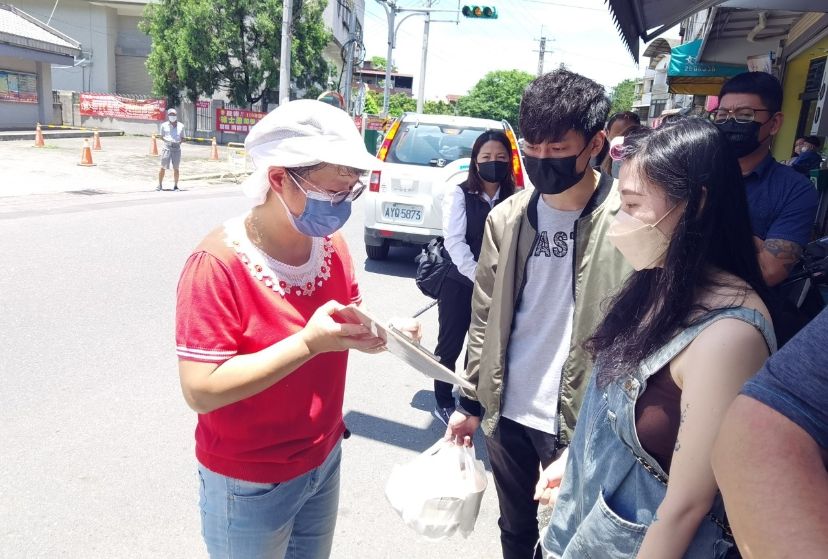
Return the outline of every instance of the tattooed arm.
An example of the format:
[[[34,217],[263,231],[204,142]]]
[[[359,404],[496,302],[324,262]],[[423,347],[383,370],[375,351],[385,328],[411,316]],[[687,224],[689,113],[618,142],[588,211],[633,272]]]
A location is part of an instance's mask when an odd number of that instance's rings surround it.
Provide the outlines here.
[[[799,244],[790,241],[778,239],[760,239],[754,236],[754,242],[757,252],[757,256],[764,279],[768,286],[775,286],[787,278],[795,264],[800,260],[803,250]]]
[[[672,459],[667,491],[647,532],[638,557],[664,559],[683,557],[689,544],[712,506],[717,490],[710,462],[712,447],[724,414],[745,381],[759,369],[769,354],[761,334],[754,327],[736,319],[722,319],[706,328],[671,364],[671,372],[682,391],[681,404],[681,421]]]

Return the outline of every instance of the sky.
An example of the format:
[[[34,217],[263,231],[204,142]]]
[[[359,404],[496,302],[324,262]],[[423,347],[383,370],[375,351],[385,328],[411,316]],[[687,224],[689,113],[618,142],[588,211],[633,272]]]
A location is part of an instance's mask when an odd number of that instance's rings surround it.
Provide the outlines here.
[[[460,18],[459,23],[433,23],[437,19],[455,19],[454,14],[433,14],[430,26],[425,91],[425,99],[440,99],[449,94],[463,95],[489,71],[517,69],[537,74],[539,39],[543,34],[547,39],[545,59],[544,71],[551,71],[563,62],[570,69],[593,79],[609,89],[622,80],[642,76],[645,66],[637,67],[618,34],[608,8],[603,0],[501,0],[486,4],[482,1],[475,4],[495,6],[500,17],[494,20]],[[423,32],[423,17],[414,16],[404,21],[399,29],[393,60],[400,72],[414,75],[414,96],[418,92]],[[364,42],[366,47],[366,59],[387,54],[387,20],[385,10],[376,0],[365,0]],[[396,0],[400,8],[421,8],[427,4],[426,0]],[[458,0],[435,0],[432,8],[456,10]],[[406,14],[397,14],[397,23]]]

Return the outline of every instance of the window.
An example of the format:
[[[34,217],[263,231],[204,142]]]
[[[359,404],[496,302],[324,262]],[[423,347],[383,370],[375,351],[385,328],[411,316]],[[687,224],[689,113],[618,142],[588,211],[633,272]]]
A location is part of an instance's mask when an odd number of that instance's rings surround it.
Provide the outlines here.
[[[660,101],[655,101],[651,103],[649,117],[652,118],[658,118],[665,109],[666,105],[666,100],[662,100]]]
[[[813,120],[818,94],[825,68],[827,58],[811,59],[809,66],[804,91],[800,96],[802,102],[795,137],[797,138],[810,134],[811,126]]]
[[[387,162],[429,166],[437,166],[439,160],[443,160],[443,165],[461,158],[470,157],[474,141],[486,130],[477,128],[465,128],[447,125],[429,124],[418,124],[414,122],[404,122],[394,139],[386,160]]]

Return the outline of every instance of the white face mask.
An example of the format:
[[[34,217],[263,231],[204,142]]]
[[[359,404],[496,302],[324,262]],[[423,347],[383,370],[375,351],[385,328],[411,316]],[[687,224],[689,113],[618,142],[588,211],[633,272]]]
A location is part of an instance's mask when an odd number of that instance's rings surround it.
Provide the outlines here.
[[[656,226],[670,214],[677,206],[674,206],[654,224],[647,224],[622,210],[618,212],[606,235],[607,240],[619,251],[627,262],[637,271],[659,267],[663,267],[665,254],[671,240]]]
[[[169,121],[173,123],[175,123],[177,120],[177,116],[173,115],[169,116]]]

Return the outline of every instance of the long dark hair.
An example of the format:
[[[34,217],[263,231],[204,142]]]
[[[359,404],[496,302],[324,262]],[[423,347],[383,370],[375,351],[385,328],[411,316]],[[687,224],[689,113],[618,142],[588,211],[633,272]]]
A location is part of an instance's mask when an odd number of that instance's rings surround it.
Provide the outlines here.
[[[632,273],[620,292],[611,301],[608,313],[586,346],[601,365],[598,381],[601,386],[629,371],[675,336],[678,330],[691,324],[694,311],[709,310],[695,303],[698,290],[721,285],[712,276],[712,269],[722,270],[742,279],[770,306],[771,299],[761,274],[753,241],[746,196],[738,163],[725,138],[713,124],[702,118],[683,118],[664,124],[657,129],[641,128],[626,136],[623,145],[624,165],[634,165],[637,173],[653,185],[661,188],[673,203],[686,203],[685,211],[672,235],[663,268],[646,269]]]
[[[478,194],[482,192],[483,185],[483,181],[479,174],[477,166],[477,157],[483,145],[489,141],[496,141],[502,144],[506,150],[509,157],[509,165],[510,171],[507,175],[500,183],[500,200],[504,200],[515,192],[515,184],[514,173],[512,165],[512,148],[508,137],[503,131],[495,130],[488,130],[480,135],[473,144],[469,169],[468,177],[465,184],[468,191],[473,194]]]

